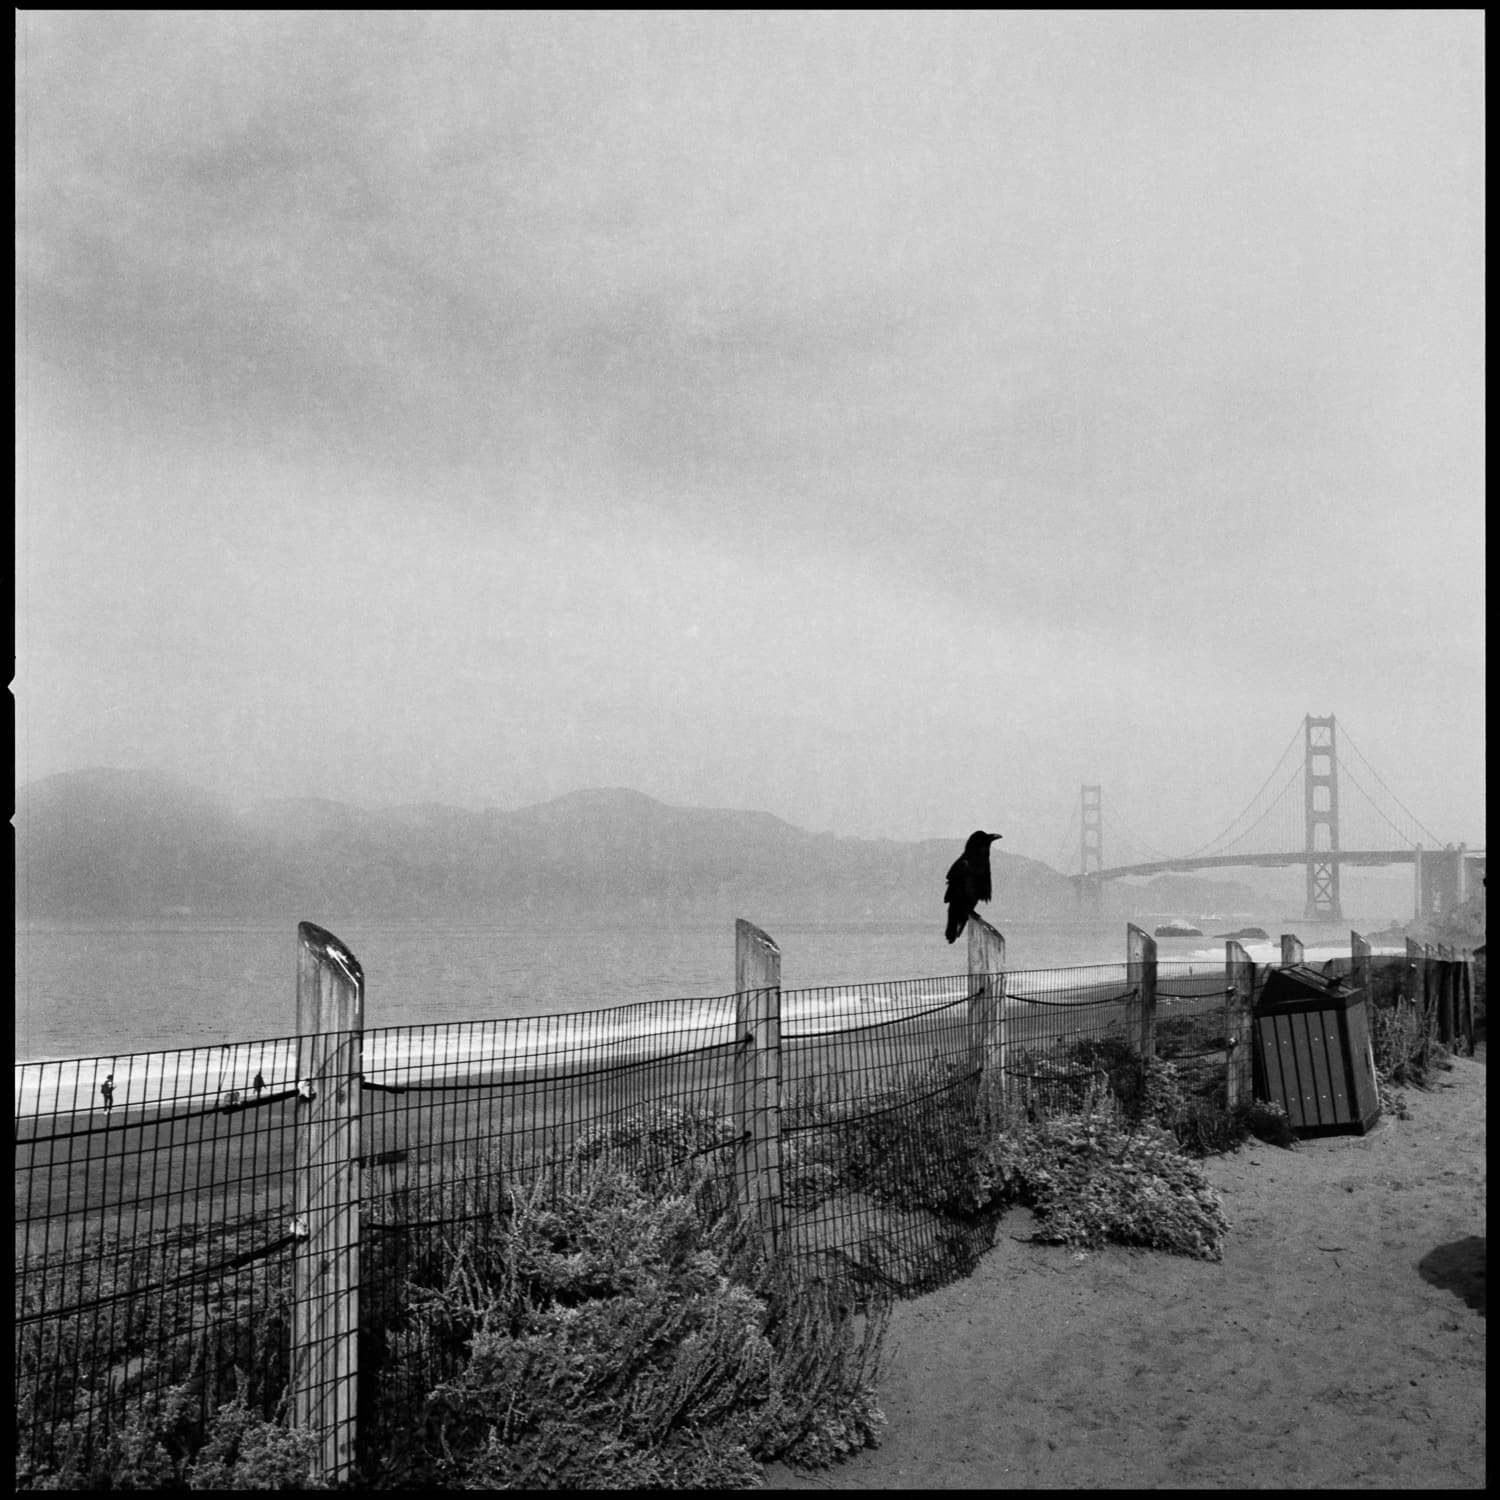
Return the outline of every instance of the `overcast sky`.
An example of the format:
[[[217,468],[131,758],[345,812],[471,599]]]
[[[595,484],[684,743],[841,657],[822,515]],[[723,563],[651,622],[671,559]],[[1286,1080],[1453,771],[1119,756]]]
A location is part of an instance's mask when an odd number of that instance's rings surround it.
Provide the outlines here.
[[[1255,792],[1306,713],[1334,713],[1391,788],[1442,839],[1483,840],[1483,14],[1376,10],[1101,14],[22,13],[18,38],[18,782],[89,765],[154,767],[238,798],[308,794],[373,805],[423,800],[510,808],[588,786],[629,786],[672,803],[765,809],[809,829],[902,839],[1001,829],[1007,851],[1054,860],[1086,780],[1160,849],[1207,841]]]

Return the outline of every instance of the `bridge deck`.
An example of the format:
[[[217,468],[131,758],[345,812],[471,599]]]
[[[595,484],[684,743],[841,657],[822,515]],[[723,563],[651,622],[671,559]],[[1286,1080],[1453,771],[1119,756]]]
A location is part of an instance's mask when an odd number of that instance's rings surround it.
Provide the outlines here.
[[[1307,864],[1310,856],[1307,850],[1247,855],[1222,855],[1174,859],[1104,868],[1086,878],[1106,880],[1130,876],[1146,876],[1160,873],[1234,867],[1284,867]],[[1316,851],[1312,857],[1322,860],[1327,859],[1341,865],[1376,866],[1414,863],[1417,851],[1409,848],[1394,850],[1354,850]],[[1424,857],[1430,859],[1458,852],[1444,849],[1423,849]],[[1483,849],[1464,849],[1465,858],[1483,859],[1486,853]],[[1071,879],[1078,881],[1086,877],[1074,874]]]

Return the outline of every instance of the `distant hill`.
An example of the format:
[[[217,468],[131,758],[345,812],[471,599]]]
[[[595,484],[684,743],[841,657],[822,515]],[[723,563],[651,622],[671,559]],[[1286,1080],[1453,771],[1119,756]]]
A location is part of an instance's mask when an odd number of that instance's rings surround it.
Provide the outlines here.
[[[273,800],[238,814],[216,798],[155,774],[83,770],[47,778],[17,792],[17,915],[24,918],[146,917],[189,912],[198,916],[280,916],[290,909],[394,917],[567,914],[572,911],[653,915],[759,914],[771,918],[820,920],[929,916],[940,922],[944,872],[961,847],[960,840],[903,843],[808,833],[764,812],[674,807],[627,789],[584,790],[520,810],[473,812],[432,804],[373,810],[322,799]],[[995,853],[996,912],[1035,916],[1072,910],[1072,889],[1063,878],[1037,861]]]
[[[944,873],[961,848],[961,839],[902,842],[808,833],[764,812],[679,807],[621,788],[580,791],[520,810],[472,812],[431,803],[375,811],[325,799],[278,800],[239,813],[207,794],[156,774],[102,770],[66,773],[23,787],[16,796],[17,916],[23,918],[134,918],[172,915],[279,918],[293,912],[413,918],[566,916],[578,910],[592,914],[715,917],[749,914],[763,920],[941,919]],[[1067,916],[1077,911],[1070,882],[1040,862],[997,851],[992,856],[996,918]],[[1225,910],[1222,884],[1205,909]]]

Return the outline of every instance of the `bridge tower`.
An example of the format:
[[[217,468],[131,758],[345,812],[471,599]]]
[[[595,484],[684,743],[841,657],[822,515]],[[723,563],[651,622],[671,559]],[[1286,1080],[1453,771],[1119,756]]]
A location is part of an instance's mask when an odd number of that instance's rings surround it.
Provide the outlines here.
[[[1421,921],[1449,914],[1468,898],[1472,863],[1468,858],[1465,845],[1454,846],[1451,842],[1442,849],[1426,850],[1420,845],[1415,847],[1414,876],[1416,895],[1416,920]]]
[[[1080,852],[1080,880],[1078,889],[1080,904],[1096,914],[1102,910],[1103,880],[1098,877],[1103,868],[1102,851],[1102,785],[1083,785],[1081,789]]]
[[[1305,716],[1304,810],[1305,814],[1306,891],[1305,919],[1342,921],[1339,886],[1339,836],[1335,717]]]

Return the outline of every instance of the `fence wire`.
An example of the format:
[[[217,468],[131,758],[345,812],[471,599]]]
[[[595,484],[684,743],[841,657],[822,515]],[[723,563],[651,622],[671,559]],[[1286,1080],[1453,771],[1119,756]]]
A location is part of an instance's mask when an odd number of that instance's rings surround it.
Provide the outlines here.
[[[69,1453],[85,1450],[129,1410],[184,1384],[195,1384],[202,1403],[216,1405],[240,1393],[273,1405],[285,1383],[286,1252],[290,1245],[291,1120],[297,1038],[238,1045],[17,1065],[15,1161],[16,1259],[15,1358],[20,1456],[17,1474],[63,1467]]]
[[[951,1222],[967,1147],[973,1140],[982,1058],[975,1052],[970,1005],[981,981],[965,976],[793,991],[783,996],[780,1181],[783,1253],[811,1262],[817,1274],[857,1295],[874,1288],[910,1292],[966,1269],[982,1248]]]

